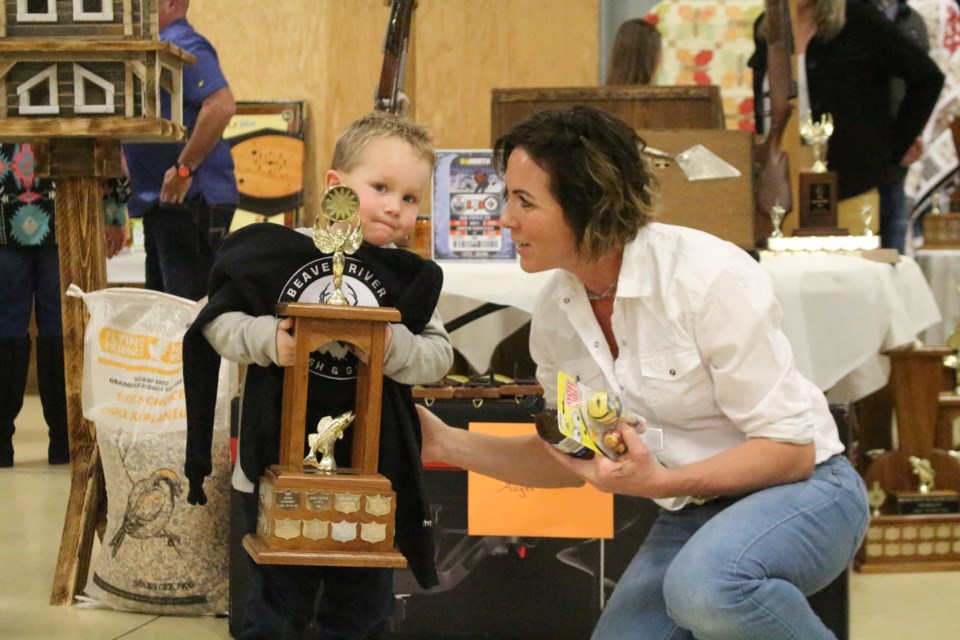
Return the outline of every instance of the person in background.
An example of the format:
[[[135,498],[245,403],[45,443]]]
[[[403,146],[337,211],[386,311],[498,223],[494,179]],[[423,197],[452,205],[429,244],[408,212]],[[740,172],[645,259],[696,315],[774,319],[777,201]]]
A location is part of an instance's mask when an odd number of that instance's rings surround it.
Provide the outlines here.
[[[336,144],[325,186],[346,185],[357,191],[364,244],[348,258],[342,287],[351,304],[397,307],[403,320],[387,327],[378,471],[390,479],[397,494],[396,544],[424,589],[437,584],[430,517],[421,488],[418,421],[410,385],[432,382],[445,376],[453,362],[453,349],[436,308],[443,275],[437,265],[395,245],[413,230],[419,209],[427,193],[435,159],[431,139],[425,127],[391,114],[377,113],[359,118],[347,128]],[[210,474],[210,434],[214,394],[197,398],[206,381],[215,381],[219,356],[248,365],[242,403],[238,461],[233,474],[233,487],[242,494],[248,533],[257,532],[258,484],[267,466],[278,462],[284,368],[295,363],[291,318],[278,319],[273,311],[278,302],[322,303],[328,300],[331,256],[316,249],[310,229],[296,231],[268,223],[251,225],[233,234],[225,243],[212,272],[209,300],[184,338],[184,370],[188,419],[186,474],[190,481],[189,503],[201,503],[203,477]],[[254,581],[239,639],[290,640],[306,637],[373,639],[384,637],[393,606],[393,573],[391,569],[347,567],[292,567],[251,564]],[[338,342],[311,353],[306,433],[311,433],[320,418],[355,409],[357,356]],[[335,448],[337,463],[348,467],[354,429],[348,429]]]
[[[14,422],[22,407],[28,372],[32,342],[29,333],[31,310],[34,314],[37,330],[37,379],[43,414],[49,430],[48,464],[66,464],[70,461],[65,389],[60,280],[55,213],[55,187],[54,182],[35,176],[32,146],[28,144],[5,144],[0,144],[0,468],[14,465]],[[107,181],[104,185],[104,208],[107,258],[114,256],[124,245],[126,221],[123,207],[129,195],[126,179]]]
[[[922,140],[919,136],[899,163],[889,163],[884,172],[879,188],[880,237],[882,247],[895,248],[901,254],[905,254],[907,231],[910,223],[912,202],[908,202],[904,189],[904,182],[909,165],[921,157],[923,149]],[[907,4],[906,0],[862,0],[880,10],[897,28],[901,33],[925,52],[929,52],[929,41],[926,25],[922,17]],[[891,114],[895,116],[903,100],[905,89],[903,81],[894,77],[891,81]]]
[[[653,499],[661,508],[653,527],[613,591],[593,634],[594,640],[725,638],[801,638],[808,640],[833,637],[804,597],[825,587],[848,567],[865,535],[869,519],[864,483],[847,459],[824,394],[798,372],[769,276],[745,250],[701,231],[653,222],[655,180],[641,153],[643,144],[632,127],[604,111],[583,106],[539,112],[500,138],[494,145],[495,161],[508,187],[502,222],[510,230],[524,272],[556,271],[539,295],[533,311],[530,349],[547,402],[556,400],[560,371],[591,389],[617,393],[625,407],[662,431],[662,443],[654,453],[633,429],[619,425],[626,452],[615,460],[599,455],[584,460],[563,454],[534,435],[514,438],[491,436],[448,426],[422,406],[423,461],[443,461],[523,487],[557,487],[589,483],[601,491]]]
[[[189,0],[158,0],[160,39],[175,45],[197,57],[197,62],[183,68],[183,114],[189,137],[187,144],[123,144],[132,190],[129,206],[130,217],[143,217],[146,287],[197,301],[205,295],[210,271],[216,252],[229,229],[239,198],[231,152],[222,135],[236,109],[234,98],[220,67],[216,51],[206,39],[194,30],[187,20]],[[165,90],[162,95],[162,117],[170,118],[170,96]]]
[[[831,114],[835,130],[827,145],[828,168],[838,176],[838,225],[858,234],[863,226],[859,213],[865,203],[876,209],[879,187],[887,167],[892,164],[909,164],[915,157],[912,149],[936,103],[944,81],[944,75],[926,53],[914,44],[876,10],[860,1],[828,0],[798,0],[794,25],[798,93],[797,112],[801,118],[808,114],[817,122],[823,114]],[[769,112],[765,15],[761,14],[755,25],[755,52],[748,62],[753,71],[755,120],[758,135],[768,129]],[[903,81],[904,96],[895,113],[890,107],[890,83],[895,77]]]
[[[606,85],[644,85],[653,84],[661,59],[661,35],[654,25],[642,18],[635,18],[622,23],[616,33],[607,72]]]

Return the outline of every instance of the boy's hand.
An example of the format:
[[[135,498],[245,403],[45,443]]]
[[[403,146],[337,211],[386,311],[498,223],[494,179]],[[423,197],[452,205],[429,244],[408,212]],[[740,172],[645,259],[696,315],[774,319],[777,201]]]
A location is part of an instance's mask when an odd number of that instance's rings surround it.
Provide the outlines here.
[[[385,352],[389,348],[392,338],[392,328],[390,324],[387,324],[386,327],[385,344],[384,348]]]
[[[279,366],[293,366],[295,359],[295,340],[292,334],[292,330],[294,322],[293,318],[284,318],[278,323],[276,336],[277,356],[277,362]]]

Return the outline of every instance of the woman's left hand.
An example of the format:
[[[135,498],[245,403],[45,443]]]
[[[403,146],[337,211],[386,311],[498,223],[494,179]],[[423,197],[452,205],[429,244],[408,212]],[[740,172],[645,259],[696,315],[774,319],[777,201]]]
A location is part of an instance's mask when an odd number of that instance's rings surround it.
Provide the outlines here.
[[[550,445],[546,445],[555,459],[563,466],[589,483],[602,492],[648,497],[661,497],[657,491],[659,474],[665,470],[655,459],[635,430],[631,428],[623,428],[622,437],[627,451],[614,461],[599,453],[589,460],[575,458],[559,451]]]

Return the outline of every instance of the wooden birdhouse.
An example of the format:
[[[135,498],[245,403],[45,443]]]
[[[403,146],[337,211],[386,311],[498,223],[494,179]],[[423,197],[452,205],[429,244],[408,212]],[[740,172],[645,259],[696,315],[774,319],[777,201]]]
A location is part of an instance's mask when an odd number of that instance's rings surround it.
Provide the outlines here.
[[[196,61],[192,55],[168,43],[160,42],[156,0],[4,0],[0,21],[0,135],[6,141],[31,141],[43,138],[85,136],[139,141],[183,139],[185,132],[182,125],[182,66]],[[161,87],[171,95],[170,120],[161,120]]]

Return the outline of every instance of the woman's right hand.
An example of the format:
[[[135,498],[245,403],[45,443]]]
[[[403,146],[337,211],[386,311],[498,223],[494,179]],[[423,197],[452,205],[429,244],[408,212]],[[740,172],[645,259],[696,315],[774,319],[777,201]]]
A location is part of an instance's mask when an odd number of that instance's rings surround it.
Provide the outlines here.
[[[441,444],[444,436],[444,431],[451,428],[438,417],[425,407],[418,404],[416,407],[420,420],[422,436],[422,444],[421,459],[423,463],[432,462],[443,462],[441,452],[442,448]]]

